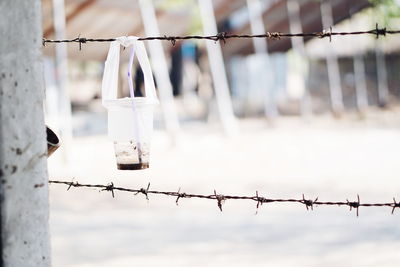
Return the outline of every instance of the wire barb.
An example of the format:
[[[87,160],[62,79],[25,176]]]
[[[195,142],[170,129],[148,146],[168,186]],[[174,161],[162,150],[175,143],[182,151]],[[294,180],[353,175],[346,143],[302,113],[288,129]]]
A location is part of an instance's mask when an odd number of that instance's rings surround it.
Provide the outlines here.
[[[109,184],[103,189],[100,191],[110,191],[112,195],[113,199],[115,197],[114,192],[114,185],[112,181],[110,184]]]
[[[72,187],[74,183],[73,182],[74,178],[72,178],[71,182],[68,187],[67,190],[68,191],[69,191],[71,187]]]
[[[393,202],[394,200],[393,207],[391,214],[393,215],[396,208],[400,208],[400,202],[396,202],[396,200],[393,196]]]
[[[282,35],[284,35],[280,32],[270,32],[272,33],[268,33],[268,38],[272,39],[273,40],[280,40]]]
[[[85,38],[81,38],[80,35],[79,33],[79,35],[76,39],[79,43],[79,51],[81,51],[82,47],[82,43],[84,43],[84,45],[87,41],[87,39]]]
[[[146,200],[149,200],[148,196],[150,185],[150,183],[148,183],[148,185],[146,189],[142,188],[140,190],[136,190],[138,191],[134,194],[136,195],[140,193],[142,193],[144,196],[145,194]]]
[[[359,208],[361,204],[360,203],[360,198],[358,194],[357,195],[357,201],[353,202],[349,202],[348,198],[347,200],[347,204],[350,208],[350,212],[352,209],[352,208],[356,209],[356,214],[358,218],[359,214]]]
[[[175,46],[176,42],[176,38],[172,36],[168,36],[164,35],[165,40],[167,40],[171,42],[172,46]]]
[[[316,204],[314,203],[318,201],[318,196],[314,201],[310,199],[310,200],[305,199],[305,197],[303,193],[302,195],[302,200],[301,204],[302,202],[306,207],[307,210],[309,210],[309,207],[312,211],[313,209],[313,205]]]
[[[226,44],[226,40],[227,32],[222,32],[218,33],[215,37],[215,42],[219,41],[223,41],[224,44]]]
[[[177,193],[176,205],[178,206],[178,202],[180,198],[186,198],[187,197],[185,193],[180,193],[181,188],[180,187]]]
[[[215,189],[214,190],[214,194],[215,198],[217,201],[218,208],[219,208],[221,212],[223,211],[222,208],[222,206],[225,201],[225,196],[223,195],[218,195]]]
[[[322,32],[318,33],[320,39],[321,37],[321,39],[324,38],[328,37],[329,38],[329,42],[332,42],[332,26],[328,29],[330,30],[323,30]]]
[[[257,201],[256,208],[256,213],[255,213],[257,216],[259,208],[263,203],[268,202],[269,202],[266,198],[262,197],[261,198],[258,194],[258,191],[256,191],[256,193],[255,200]]]
[[[379,26],[377,22],[376,24],[375,32],[376,36],[376,40],[377,38],[378,40],[380,35],[385,36],[386,36],[387,32],[386,26],[385,28],[379,28]]]

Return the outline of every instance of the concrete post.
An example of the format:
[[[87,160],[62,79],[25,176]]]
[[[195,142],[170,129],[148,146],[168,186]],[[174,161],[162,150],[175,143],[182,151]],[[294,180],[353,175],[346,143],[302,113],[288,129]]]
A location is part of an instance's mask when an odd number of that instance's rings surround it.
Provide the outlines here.
[[[2,266],[46,267],[50,266],[50,253],[48,219],[49,212],[48,201],[47,152],[43,108],[44,93],[43,70],[41,59],[42,36],[41,1],[3,0],[0,3],[0,30],[1,34],[0,51],[0,187],[1,226],[0,230],[2,247]]]
[[[55,58],[56,78],[56,82],[58,89],[58,105],[59,109],[58,114],[59,115],[58,119],[60,122],[58,125],[63,143],[63,159],[68,162],[68,148],[72,138],[72,118],[71,103],[68,90],[68,60],[67,43],[60,43],[55,46]],[[53,0],[53,15],[55,34],[55,39],[66,39],[66,25],[65,4],[64,0]]]
[[[332,44],[326,44],[327,48],[330,52],[326,54],[326,59],[328,72],[329,84],[331,103],[331,107],[334,114],[338,115],[343,112],[344,108],[341,81],[339,65],[337,56]],[[329,27],[333,26],[334,20],[333,22],[332,6],[329,0],[322,1],[320,6],[321,12],[322,24],[324,29],[328,29]]]
[[[174,141],[175,139],[180,127],[177,112],[175,105],[172,91],[172,87],[169,75],[168,67],[161,41],[152,41],[148,43],[152,66],[156,80],[158,85],[160,101],[162,106],[166,129]],[[160,35],[154,7],[152,0],[140,0],[139,2],[144,28],[147,36],[158,36]]]
[[[357,54],[353,56],[354,75],[356,94],[356,98],[357,108],[360,113],[364,113],[368,105],[368,100],[367,87],[365,69],[365,64],[362,55],[358,54]]]
[[[250,25],[252,34],[265,34],[266,31],[262,17],[262,12],[263,12],[260,0],[247,0],[247,7],[249,14]],[[255,48],[255,52],[259,54],[268,53],[268,46],[267,41],[266,39],[258,38],[253,38],[252,40],[254,48]]]
[[[376,49],[375,47],[376,61],[377,74],[378,86],[378,102],[379,106],[384,107],[388,105],[389,99],[389,89],[388,84],[387,71],[385,59],[385,56],[383,52],[381,47],[381,43],[377,39]]]
[[[298,33],[302,32],[302,27],[300,15],[300,3],[296,0],[288,0],[287,3],[288,16],[290,32],[294,33]],[[308,120],[312,114],[312,108],[311,97],[308,86],[307,81],[308,77],[303,76],[305,86],[305,90],[303,96],[301,100],[301,113],[304,118]],[[308,60],[304,42],[303,38],[291,38],[292,47],[295,52],[301,57],[301,59],[307,67],[307,74],[308,72]]]
[[[362,54],[358,53],[353,55],[354,82],[356,95],[356,103],[359,114],[363,117],[366,109],[369,105],[368,100],[367,81],[364,58]],[[353,11],[350,7],[349,12],[349,24],[351,25],[352,20],[351,16],[353,15]],[[348,44],[346,45],[351,45],[355,38],[348,38]]]
[[[265,115],[269,118],[276,117],[278,114],[278,110],[276,104],[275,89],[273,86],[275,85],[274,81],[274,77],[271,64],[270,56],[268,52],[268,44],[266,39],[256,38],[252,39],[255,52],[259,57],[260,61],[263,61],[265,69],[263,71],[263,77],[260,77],[260,82],[264,83],[265,95],[265,100],[264,109]],[[266,31],[262,17],[263,9],[260,0],[247,0],[247,8],[249,12],[250,25],[252,34],[265,34]],[[273,2],[269,2],[270,6]]]
[[[226,134],[230,135],[234,134],[238,131],[238,127],[236,119],[234,115],[230,93],[225,68],[222,52],[220,44],[207,40],[206,43],[207,50],[211,71],[217,103],[221,121],[223,125]],[[217,34],[217,27],[212,0],[198,0],[203,27],[204,35],[213,35]]]

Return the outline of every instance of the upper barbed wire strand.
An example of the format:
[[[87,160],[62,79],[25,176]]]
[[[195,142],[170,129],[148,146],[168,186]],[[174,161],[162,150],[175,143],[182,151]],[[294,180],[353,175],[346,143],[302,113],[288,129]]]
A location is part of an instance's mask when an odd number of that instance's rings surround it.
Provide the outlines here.
[[[333,32],[331,27],[330,30],[323,30],[322,32],[300,33],[267,32],[264,34],[229,34],[225,32],[221,32],[215,35],[209,35],[205,36],[199,35],[175,36],[159,36],[141,37],[137,40],[146,41],[159,40],[168,41],[175,45],[177,40],[186,40],[191,39],[202,40],[222,41],[225,43],[227,39],[234,39],[265,38],[274,40],[278,40],[282,38],[307,37],[328,38],[331,40],[332,36],[361,35],[375,35],[377,39],[381,36],[400,34],[400,30],[388,30],[385,28],[379,28],[378,23],[375,29],[364,31]],[[56,40],[43,38],[43,47],[48,43],[79,43],[80,47],[83,44],[90,42],[111,42],[117,40],[114,38],[85,38],[80,36],[72,39],[64,39]]]

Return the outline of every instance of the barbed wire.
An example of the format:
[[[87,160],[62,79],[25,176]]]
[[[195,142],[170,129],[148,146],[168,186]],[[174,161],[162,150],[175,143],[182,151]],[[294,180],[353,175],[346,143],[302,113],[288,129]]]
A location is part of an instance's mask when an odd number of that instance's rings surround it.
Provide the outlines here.
[[[357,195],[357,201],[349,201],[347,198],[346,201],[319,201],[318,197],[314,199],[306,199],[304,194],[302,194],[302,198],[297,199],[293,198],[286,199],[276,198],[268,198],[260,196],[257,190],[254,196],[239,196],[218,194],[216,190],[214,190],[213,194],[206,195],[181,192],[180,188],[176,191],[164,191],[150,190],[150,182],[146,188],[134,189],[115,186],[113,182],[109,183],[108,185],[94,184],[84,184],[72,181],[62,181],[50,180],[49,184],[62,184],[68,186],[67,191],[71,189],[71,187],[84,188],[93,188],[100,189],[100,192],[106,191],[111,193],[112,197],[115,198],[115,191],[119,191],[132,193],[136,195],[143,194],[149,201],[149,195],[164,195],[172,197],[176,197],[175,203],[178,205],[180,199],[188,198],[192,198],[216,200],[218,208],[222,213],[222,206],[226,200],[248,200],[256,202],[256,214],[258,211],[259,207],[265,203],[298,203],[306,206],[306,210],[313,210],[315,206],[347,206],[350,210],[355,209],[357,217],[359,216],[359,211],[360,207],[391,207],[391,214],[393,214],[396,208],[400,208],[400,204],[393,196],[393,202],[379,203],[361,203],[359,195]]]
[[[225,44],[227,39],[238,39],[261,38],[276,40],[283,38],[306,37],[329,38],[331,42],[333,36],[362,35],[375,35],[377,39],[381,36],[400,34],[400,30],[388,30],[385,28],[379,28],[378,24],[376,24],[376,28],[371,30],[364,31],[332,32],[332,27],[328,30],[324,30],[320,32],[302,33],[293,33],[271,32],[267,32],[264,34],[230,34],[226,32],[221,32],[215,35],[202,36],[200,35],[176,36],[165,36],[141,37],[137,40],[146,41],[158,40],[169,41],[175,46],[177,40],[186,40],[191,39],[202,40],[223,41]],[[111,42],[117,40],[114,38],[86,38],[78,36],[77,38],[56,40],[43,38],[43,47],[48,43],[79,43],[79,50],[83,44],[90,42]]]

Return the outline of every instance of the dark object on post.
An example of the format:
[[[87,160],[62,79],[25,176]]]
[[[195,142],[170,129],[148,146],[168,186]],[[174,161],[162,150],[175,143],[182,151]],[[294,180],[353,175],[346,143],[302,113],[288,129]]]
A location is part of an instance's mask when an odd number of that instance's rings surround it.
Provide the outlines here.
[[[47,157],[49,157],[52,153],[58,149],[60,145],[59,140],[59,139],[57,136],[50,128],[46,127],[47,142],[47,146],[48,152]]]

